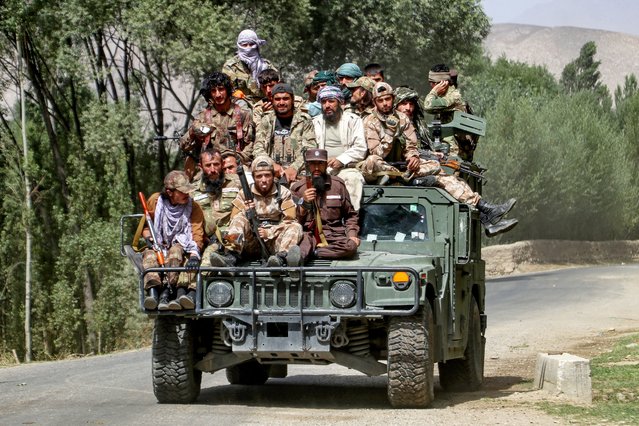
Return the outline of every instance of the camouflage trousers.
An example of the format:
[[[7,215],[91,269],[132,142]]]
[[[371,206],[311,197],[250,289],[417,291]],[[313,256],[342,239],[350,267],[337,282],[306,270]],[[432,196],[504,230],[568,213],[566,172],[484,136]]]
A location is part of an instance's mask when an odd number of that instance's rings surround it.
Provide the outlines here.
[[[454,198],[460,202],[472,205],[476,205],[482,197],[479,194],[473,191],[465,181],[454,175],[447,175],[440,167],[439,161],[420,159],[420,165],[419,170],[410,175],[411,178],[433,175],[436,177],[437,187],[442,188]],[[397,169],[386,162],[380,157],[376,155],[372,155],[359,165],[367,182],[373,182],[380,176],[386,174],[393,176],[399,176],[404,174]]]
[[[366,182],[373,183],[378,177],[383,175],[396,176],[400,176],[405,174],[387,162],[381,157],[377,155],[369,155],[364,161],[358,164],[358,168],[360,169]],[[421,177],[438,174],[441,170],[438,160],[425,160],[420,158],[420,166],[418,171],[412,173],[407,171],[406,176],[409,177]]]
[[[245,256],[254,257],[260,255],[260,246],[256,237],[251,228],[250,223],[244,214],[237,214],[232,220],[227,230],[225,238],[229,243],[228,247],[232,250]],[[301,224],[297,222],[285,222],[277,224],[265,226],[268,235],[265,241],[267,247],[271,253],[286,252],[293,246],[298,244],[302,237],[303,232]]]
[[[168,267],[176,267],[183,266],[186,260],[183,255],[184,250],[178,243],[169,248],[168,254],[165,258],[165,265]],[[184,287],[190,286],[189,282],[194,280],[189,279],[189,275],[196,275],[176,272],[167,272],[167,280],[170,285]],[[147,248],[143,253],[143,267],[145,270],[151,268],[156,268],[160,266],[157,259],[157,255],[155,251]],[[145,274],[144,281],[144,285],[145,289],[161,285],[162,280],[160,274],[155,272]],[[192,288],[196,288],[194,282]]]
[[[481,198],[479,194],[473,191],[467,183],[462,179],[454,175],[448,175],[442,171],[436,175],[437,182],[437,186],[443,189],[459,202],[469,204],[475,206]]]

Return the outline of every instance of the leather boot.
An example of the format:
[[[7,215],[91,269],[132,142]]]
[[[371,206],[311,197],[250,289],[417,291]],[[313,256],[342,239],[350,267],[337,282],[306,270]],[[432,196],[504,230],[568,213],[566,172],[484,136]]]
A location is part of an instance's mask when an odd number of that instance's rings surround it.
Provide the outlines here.
[[[301,250],[299,246],[296,245],[291,247],[288,251],[286,255],[286,262],[288,267],[294,267],[301,266],[302,261],[301,254]],[[289,275],[292,280],[298,281],[300,278],[300,272],[297,270],[291,270]]]
[[[515,227],[518,223],[518,219],[504,219],[494,225],[490,224],[484,225],[485,231],[486,236],[490,238],[495,236],[499,234],[507,232]]]
[[[169,310],[169,297],[170,295],[169,290],[166,286],[160,294],[159,299],[158,310],[162,311]]]
[[[411,184],[412,186],[431,187],[436,187],[437,185],[437,177],[433,175],[429,175],[429,176],[420,177],[413,179],[412,183]]]
[[[147,290],[146,295],[146,296],[143,303],[144,309],[149,310],[154,310],[156,309],[158,305],[159,295],[158,288],[156,287],[152,287]]]
[[[184,310],[185,309],[189,310],[195,308],[195,289],[190,289],[186,290],[183,288],[178,289],[178,301]],[[179,291],[182,290],[182,292]]]
[[[179,287],[177,290],[177,294],[175,299],[171,300],[170,301],[168,305],[168,309],[174,311],[178,310],[182,310],[182,307],[178,299],[186,293],[185,289],[183,287]]]
[[[211,266],[224,267],[233,267],[237,265],[238,256],[233,252],[229,252],[225,254],[214,252],[212,252],[209,259]]]
[[[506,202],[502,204],[496,205],[486,202],[482,198],[475,207],[481,212],[480,219],[484,225],[489,224],[496,225],[502,218],[505,215],[512,209],[516,202],[516,199],[512,198]]]
[[[282,252],[272,255],[268,258],[266,266],[269,267],[280,267],[284,266],[284,261],[286,257],[286,252]],[[281,273],[279,272],[281,271],[273,271],[269,273],[273,277],[279,277]]]

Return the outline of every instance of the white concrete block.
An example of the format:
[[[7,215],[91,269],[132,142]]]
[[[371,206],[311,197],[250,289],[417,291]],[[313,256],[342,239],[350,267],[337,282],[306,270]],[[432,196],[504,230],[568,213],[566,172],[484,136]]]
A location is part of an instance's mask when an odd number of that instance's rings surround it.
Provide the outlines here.
[[[592,403],[592,388],[590,370],[590,363],[588,359],[583,358],[566,353],[559,355],[550,355],[547,353],[538,353],[537,360],[534,385],[537,389],[542,389],[556,395],[564,395],[573,400],[588,404]]]

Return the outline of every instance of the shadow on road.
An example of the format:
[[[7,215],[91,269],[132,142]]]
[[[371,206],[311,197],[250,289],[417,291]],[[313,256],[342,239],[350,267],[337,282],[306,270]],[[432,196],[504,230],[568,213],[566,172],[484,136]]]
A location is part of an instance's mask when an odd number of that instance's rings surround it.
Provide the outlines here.
[[[310,408],[325,409],[390,408],[386,394],[387,376],[379,377],[328,375],[296,375],[283,379],[270,379],[265,385],[257,386],[226,385],[203,388],[197,404],[212,405],[235,405],[292,408]],[[503,397],[522,390],[512,390],[513,386],[522,383],[523,377],[507,376],[503,377],[486,377],[483,388],[474,392],[449,393],[439,387],[436,376],[434,408],[443,408],[474,400]]]

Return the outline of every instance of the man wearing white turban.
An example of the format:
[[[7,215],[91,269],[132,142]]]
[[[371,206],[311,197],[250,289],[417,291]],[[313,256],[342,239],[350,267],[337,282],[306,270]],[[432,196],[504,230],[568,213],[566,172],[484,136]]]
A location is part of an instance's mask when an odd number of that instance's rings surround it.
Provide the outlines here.
[[[233,85],[234,89],[242,92],[247,101],[253,104],[260,100],[262,96],[260,89],[260,85],[257,77],[260,72],[269,68],[277,70],[270,62],[262,57],[260,53],[260,47],[264,45],[266,41],[259,38],[253,30],[248,29],[243,31],[238,35],[237,44],[237,51],[235,56],[226,61],[221,71],[229,76]]]

